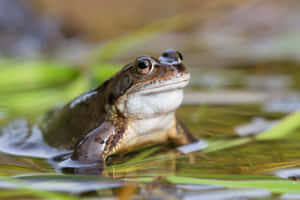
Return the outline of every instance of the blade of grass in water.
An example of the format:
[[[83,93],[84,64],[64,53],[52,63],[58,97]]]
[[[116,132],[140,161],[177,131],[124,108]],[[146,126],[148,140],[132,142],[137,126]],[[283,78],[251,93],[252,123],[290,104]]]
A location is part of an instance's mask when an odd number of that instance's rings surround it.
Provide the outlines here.
[[[251,140],[251,138],[237,138],[239,139],[222,140],[214,140],[208,141],[208,147],[203,150],[202,152],[206,153],[210,153],[226,149],[242,145],[250,142]]]
[[[287,116],[281,120],[275,125],[271,128],[261,133],[260,133],[256,136],[256,140],[270,140],[281,139],[287,137],[295,131],[300,127],[300,112],[296,112]],[[214,140],[208,141],[208,147],[202,151],[205,153],[209,153],[235,147],[238,146],[248,143],[252,141],[252,139],[248,137],[244,138],[240,138],[227,140]]]
[[[269,140],[280,139],[286,137],[294,131],[299,128],[300,128],[300,112],[295,112],[280,120],[280,122],[273,127],[267,130],[262,133],[258,134],[256,137],[257,140]]]
[[[138,164],[144,163],[147,161],[147,157],[156,151],[159,150],[159,147],[154,147],[147,150],[143,151],[128,161],[121,164],[117,164],[109,166],[108,165],[105,169],[105,172],[110,172],[121,173],[135,171],[139,170],[148,169],[155,167],[156,166],[139,166]],[[160,159],[158,158],[157,158],[158,160]]]
[[[266,189],[272,192],[277,193],[299,193],[300,189],[300,182],[293,181],[289,180],[240,180],[236,181],[228,180],[204,179],[188,177],[170,176],[165,176],[166,179],[171,182],[175,184],[183,183],[184,184],[206,184],[222,186],[230,188],[255,188]],[[144,178],[126,179],[128,180],[149,182],[153,180],[154,179],[150,177],[146,177]]]

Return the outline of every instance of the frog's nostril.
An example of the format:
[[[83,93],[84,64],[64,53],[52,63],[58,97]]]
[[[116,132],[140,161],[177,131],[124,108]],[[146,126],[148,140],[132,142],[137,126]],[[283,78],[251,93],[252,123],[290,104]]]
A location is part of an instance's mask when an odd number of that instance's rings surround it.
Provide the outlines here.
[[[159,56],[159,60],[162,62],[171,63],[178,62],[176,63],[181,63],[183,59],[183,57],[181,53],[180,52],[173,49],[169,49],[165,51],[164,51],[160,57]]]
[[[167,52],[165,52],[161,55],[164,57],[168,57],[169,56]]]

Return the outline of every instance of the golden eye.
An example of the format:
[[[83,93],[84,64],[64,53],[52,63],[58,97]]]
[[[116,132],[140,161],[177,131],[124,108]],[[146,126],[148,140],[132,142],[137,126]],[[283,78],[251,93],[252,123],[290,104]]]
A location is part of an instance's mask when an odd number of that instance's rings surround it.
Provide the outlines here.
[[[153,65],[151,61],[152,60],[150,60],[146,58],[141,57],[137,59],[136,62],[135,67],[136,65],[136,71],[139,73],[144,75],[150,73],[152,71]]]

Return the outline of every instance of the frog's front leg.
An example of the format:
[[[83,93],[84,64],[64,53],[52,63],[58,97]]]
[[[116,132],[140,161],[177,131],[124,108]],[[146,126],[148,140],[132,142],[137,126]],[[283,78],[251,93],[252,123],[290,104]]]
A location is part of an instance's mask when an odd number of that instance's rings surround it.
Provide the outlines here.
[[[198,140],[195,136],[192,135],[182,122],[177,119],[176,118],[176,123],[174,128],[170,130],[169,135],[169,140],[176,145],[180,146],[183,145],[189,144],[195,142],[199,141]]]
[[[106,146],[109,145],[108,142],[115,132],[115,128],[112,122],[110,121],[104,121],[100,126],[93,130],[85,136],[85,138],[78,143],[71,157],[72,160],[75,160],[83,163],[87,163],[91,162],[98,161],[105,163],[105,160],[107,156],[105,152]]]

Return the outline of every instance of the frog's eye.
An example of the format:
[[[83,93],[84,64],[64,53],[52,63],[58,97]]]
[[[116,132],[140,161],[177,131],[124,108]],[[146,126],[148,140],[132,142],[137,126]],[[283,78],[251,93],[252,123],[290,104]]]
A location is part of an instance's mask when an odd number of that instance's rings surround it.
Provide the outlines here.
[[[150,59],[145,58],[141,57],[137,59],[135,64],[136,70],[139,74],[144,74],[142,75],[148,74],[152,71],[153,67],[153,64]]]

